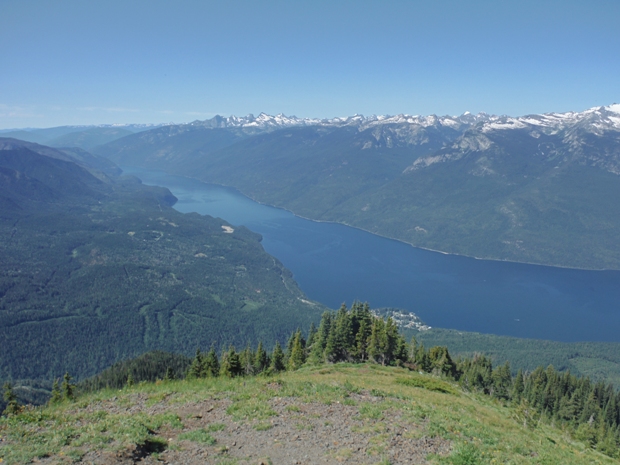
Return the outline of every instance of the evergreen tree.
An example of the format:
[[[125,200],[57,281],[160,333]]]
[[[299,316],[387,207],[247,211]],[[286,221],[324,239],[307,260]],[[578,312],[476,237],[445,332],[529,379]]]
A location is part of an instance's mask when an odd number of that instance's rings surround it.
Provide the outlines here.
[[[350,354],[348,349],[354,347],[351,317],[344,302],[337,313],[334,321],[330,329],[325,348],[325,356],[329,362],[333,362],[346,361],[350,359]]]
[[[356,360],[364,362],[364,361],[368,360],[368,349],[369,341],[371,333],[371,322],[366,319],[360,319],[359,329],[355,337],[355,348],[354,355]]]
[[[416,351],[415,362],[417,369],[428,373],[431,369],[430,363],[427,352],[425,349],[423,342],[421,342],[418,347]]]
[[[402,354],[403,343],[404,341],[398,331],[398,327],[392,318],[388,317],[384,326],[385,335],[384,364],[390,365],[398,360],[402,361],[403,357],[406,357],[406,353]]]
[[[331,329],[333,316],[332,312],[325,311],[322,316],[318,331],[313,340],[313,344],[309,356],[309,362],[312,364],[317,365],[325,362],[325,350]]]
[[[371,328],[374,317],[367,302],[362,305],[360,304],[357,305],[354,321],[354,341],[355,347],[353,351],[354,356],[357,361],[365,361],[369,359],[368,350],[368,346],[371,334]]]
[[[62,395],[59,388],[58,379],[55,379],[53,383],[52,391],[50,401],[49,399],[50,404],[54,404],[59,403],[62,399]]]
[[[14,415],[19,413],[21,409],[17,401],[17,398],[13,391],[13,387],[11,383],[6,382],[3,387],[4,392],[3,396],[6,406],[3,412],[4,415]]]
[[[371,332],[368,343],[368,352],[369,360],[378,363],[383,363],[382,355],[383,353],[383,347],[381,338],[381,334],[383,331],[383,322],[380,318],[375,318],[372,323],[371,328]]]
[[[559,402],[557,413],[556,415],[558,419],[567,421],[571,421],[575,419],[576,413],[575,403],[573,402],[572,397],[563,396]]]
[[[447,347],[437,346],[430,349],[428,355],[433,372],[454,378],[456,375],[456,367],[449,354]]]
[[[593,389],[589,394],[584,405],[583,409],[580,414],[579,423],[587,423],[591,424],[598,419],[599,411],[598,402],[596,398],[595,392]]]
[[[288,360],[292,351],[295,336],[296,332],[292,332],[290,336],[287,341],[286,349],[284,353],[284,364],[288,366]]]
[[[307,348],[311,348],[314,342],[315,337],[317,337],[318,332],[313,321],[311,323],[308,334],[307,342],[306,344]]]
[[[513,386],[511,396],[514,403],[520,403],[524,390],[524,379],[523,370],[519,369],[513,383]]]
[[[254,375],[254,354],[251,348],[249,342],[246,347],[239,357],[240,358],[241,370],[242,374],[249,375]]]
[[[128,374],[126,384],[127,387],[131,387],[135,385],[134,380],[131,370]]]
[[[302,342],[301,331],[297,330],[295,334],[292,346],[291,353],[288,358],[288,362],[287,367],[290,370],[295,370],[299,368],[303,365],[305,361],[305,357],[304,348]]]
[[[202,354],[199,348],[197,348],[194,359],[191,364],[189,370],[188,374],[188,378],[195,379],[203,377],[204,368],[204,362]]]
[[[618,423],[616,400],[615,395],[611,395],[605,407],[604,411],[603,416],[607,425],[612,426],[617,425]]]
[[[242,369],[240,360],[239,355],[236,351],[233,345],[231,345],[228,350],[222,358],[222,361],[220,369],[220,376],[233,377],[239,376],[242,372]]]
[[[220,365],[217,354],[213,345],[204,359],[203,363],[203,367],[202,376],[209,377],[217,377],[220,372]]]
[[[284,354],[280,345],[277,340],[272,353],[271,360],[271,371],[276,372],[284,371],[286,367],[284,363]]]
[[[164,381],[170,381],[175,379],[174,371],[173,371],[171,367],[168,367],[166,370],[165,376],[164,377]]]
[[[74,400],[74,393],[75,385],[71,383],[72,378],[67,371],[63,377],[63,381],[61,385],[61,392],[63,399],[68,400]]]
[[[409,344],[408,353],[408,360],[412,362],[413,363],[415,363],[417,347],[417,341],[415,337],[416,336],[412,336]]]
[[[266,351],[263,346],[262,341],[259,342],[257,350],[255,354],[254,363],[254,367],[255,373],[260,373],[267,369],[269,362],[268,356]]]
[[[510,367],[508,361],[504,365],[500,365],[494,370],[492,375],[493,387],[493,396],[500,399],[505,400],[509,400],[510,398],[512,387],[512,379]]]

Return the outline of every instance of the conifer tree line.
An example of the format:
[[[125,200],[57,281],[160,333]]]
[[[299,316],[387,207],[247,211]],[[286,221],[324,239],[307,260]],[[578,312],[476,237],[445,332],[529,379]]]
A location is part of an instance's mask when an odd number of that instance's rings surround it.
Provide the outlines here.
[[[278,341],[269,355],[260,341],[255,352],[249,345],[239,353],[232,345],[219,356],[213,346],[205,355],[198,349],[188,372],[189,378],[201,378],[205,377],[253,375],[265,372],[272,373],[288,370],[296,370],[306,363],[316,365],[324,363],[349,362],[372,362],[384,365],[402,365],[408,362],[408,345],[400,333],[396,324],[391,318],[385,319],[374,316],[367,304],[354,303],[349,310],[344,303],[336,313],[328,311],[323,314],[318,329],[312,324],[306,338],[299,329],[290,336],[284,350]]]
[[[514,377],[508,362],[493,368],[491,359],[483,355],[452,360],[447,347],[438,346],[427,349],[414,338],[407,344],[393,319],[375,316],[367,304],[354,303],[349,310],[344,303],[337,312],[330,311],[323,313],[318,329],[312,324],[305,338],[299,329],[292,334],[284,348],[277,341],[270,354],[260,341],[255,351],[248,345],[240,352],[231,345],[219,354],[213,345],[206,354],[198,348],[192,362],[184,356],[159,352],[147,353],[133,360],[120,363],[104,377],[84,385],[91,388],[132,386],[136,382],[159,379],[169,380],[185,376],[189,379],[248,376],[297,370],[304,365],[345,362],[400,366],[420,372],[430,373],[456,382],[465,390],[482,393],[514,408],[524,426],[534,428],[541,422],[551,422],[571,433],[574,437],[613,457],[619,457],[620,433],[620,393],[611,385],[557,371],[551,365],[547,368],[539,367],[530,373],[520,370]],[[62,385],[55,382],[51,402],[73,399],[75,387],[66,373]],[[4,398],[8,405],[6,415],[19,411],[11,385],[6,384]],[[142,367],[144,374],[136,370],[136,363]],[[179,376],[179,370],[186,366],[184,373]]]
[[[539,367],[532,372],[520,370],[514,377],[508,363],[493,368],[491,359],[483,355],[453,360],[447,348],[439,346],[427,349],[413,338],[408,345],[393,320],[375,316],[367,304],[354,303],[349,310],[344,303],[337,312],[324,312],[318,328],[311,326],[306,338],[299,329],[289,337],[285,350],[277,342],[270,355],[260,342],[255,352],[249,345],[239,353],[232,345],[218,357],[213,346],[205,355],[198,350],[188,372],[188,378],[224,376],[230,377],[295,370],[305,364],[316,365],[341,362],[361,363],[366,362],[405,367],[415,371],[431,373],[457,382],[463,389],[483,393],[515,408],[526,427],[536,427],[540,421],[551,422],[569,431],[574,437],[611,456],[617,457],[620,443],[620,395],[611,384],[593,383],[589,378],[577,377],[567,372],[562,373],[550,366],[546,368]]]

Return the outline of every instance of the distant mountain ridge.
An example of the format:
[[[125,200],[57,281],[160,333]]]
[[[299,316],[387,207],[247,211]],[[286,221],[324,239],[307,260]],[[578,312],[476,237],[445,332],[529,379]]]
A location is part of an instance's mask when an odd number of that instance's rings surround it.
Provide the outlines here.
[[[323,118],[299,118],[295,116],[287,116],[281,113],[274,116],[262,112],[257,116],[250,114],[243,116],[232,116],[226,117],[217,115],[210,119],[194,121],[185,125],[215,128],[257,128],[265,130],[271,130],[302,126],[320,126],[329,127],[352,126],[357,127],[362,131],[372,127],[390,124],[408,124],[414,126],[426,127],[440,125],[456,129],[476,125],[480,123],[484,126],[484,130],[523,128],[528,126],[537,127],[544,131],[562,130],[576,125],[589,126],[597,130],[620,130],[620,104],[614,104],[606,106],[595,107],[579,112],[567,112],[563,113],[555,112],[539,114],[530,114],[517,117],[492,115],[482,112],[475,115],[466,112],[459,116],[415,115],[402,114],[394,115],[372,115],[367,117],[359,114],[345,117]]]
[[[620,248],[615,241],[620,231],[620,163],[620,105],[614,104],[575,112],[534,114],[516,117],[465,113],[459,116],[362,116],[323,119],[278,115],[216,116],[207,120],[178,125],[167,125],[121,137],[91,150],[121,165],[157,169],[234,187],[250,197],[264,203],[282,207],[307,218],[344,223],[428,249],[484,258],[583,268],[620,269]]]
[[[102,124],[98,125],[88,125],[64,126],[49,128],[30,128],[10,130],[0,130],[0,137],[6,137],[56,147],[76,147],[87,150],[91,149],[130,134],[163,126],[165,124]]]

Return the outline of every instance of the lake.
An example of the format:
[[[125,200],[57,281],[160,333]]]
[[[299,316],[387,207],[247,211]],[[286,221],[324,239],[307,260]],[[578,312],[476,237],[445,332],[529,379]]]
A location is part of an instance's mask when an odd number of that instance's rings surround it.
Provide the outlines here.
[[[335,309],[344,301],[349,305],[356,300],[367,302],[373,307],[396,307],[416,313],[426,324],[437,327],[521,337],[568,341],[620,341],[620,271],[589,271],[477,259],[428,251],[340,224],[316,222],[297,217],[288,211],[256,203],[234,189],[206,183],[184,177],[132,168],[123,168],[125,172],[139,177],[145,184],[165,186],[180,200],[174,207],[181,212],[196,212],[222,218],[233,225],[243,225],[263,236],[262,247],[290,269],[301,288],[310,298]]]

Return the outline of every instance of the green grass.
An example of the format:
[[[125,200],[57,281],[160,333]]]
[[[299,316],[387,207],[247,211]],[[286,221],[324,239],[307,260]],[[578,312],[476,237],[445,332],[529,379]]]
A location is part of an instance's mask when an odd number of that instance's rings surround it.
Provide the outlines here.
[[[270,403],[275,397],[288,399],[288,413],[294,415],[292,427],[309,432],[308,422],[317,420],[304,415],[304,404],[334,404],[349,398],[351,390],[366,398],[355,405],[359,423],[353,430],[373,436],[368,450],[378,461],[383,459],[394,434],[393,422],[406,429],[409,437],[437,437],[449,442],[452,450],[449,454],[430,457],[432,463],[460,465],[474,463],[607,464],[615,461],[570,438],[562,431],[542,421],[530,427],[524,427],[517,411],[483,395],[461,391],[457,385],[431,375],[422,375],[402,369],[367,365],[333,365],[328,367],[308,368],[280,375],[276,378],[214,379],[150,383],[121,390],[103,390],[80,397],[77,402],[28,409],[18,416],[0,419],[0,434],[4,440],[0,455],[5,463],[27,463],[46,456],[58,461],[65,456],[76,460],[90,450],[121,450],[131,445],[141,445],[154,452],[160,452],[170,443],[161,435],[212,446],[217,445],[215,435],[228,429],[223,422],[191,427],[179,413],[186,406],[206,402],[210,405],[226,402],[229,421],[239,424],[249,423],[256,431],[268,431],[275,413]],[[145,399],[160,399],[161,413],[148,415]],[[343,449],[334,453],[343,460],[350,456],[350,451]],[[118,410],[119,405],[131,405],[132,411]]]
[[[200,429],[198,430],[190,431],[180,434],[178,437],[179,440],[187,440],[200,443],[203,443],[211,446],[216,444],[216,439],[212,437],[206,429]]]
[[[396,379],[396,383],[408,386],[422,388],[428,390],[449,394],[455,395],[459,394],[453,385],[443,380],[431,378],[422,375],[418,376],[413,375],[413,376],[405,378],[400,378]]]

